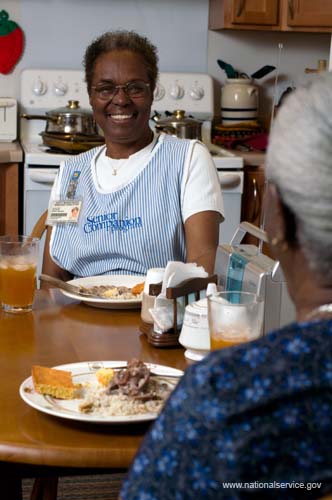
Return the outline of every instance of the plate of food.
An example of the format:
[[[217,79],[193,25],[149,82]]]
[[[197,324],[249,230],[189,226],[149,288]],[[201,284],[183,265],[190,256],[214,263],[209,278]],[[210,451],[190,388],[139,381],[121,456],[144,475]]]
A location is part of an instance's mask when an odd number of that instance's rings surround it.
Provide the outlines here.
[[[87,305],[100,308],[115,309],[136,309],[141,307],[142,298],[144,286],[144,277],[133,275],[103,275],[101,276],[79,278],[68,281],[68,283],[78,287],[86,292],[91,293],[92,296],[83,297],[74,293],[63,290],[60,291],[68,297],[83,301]]]
[[[128,361],[105,361],[85,362],[62,365],[51,368],[37,365],[32,366],[32,375],[22,382],[19,391],[21,398],[30,406],[44,413],[62,418],[93,423],[116,424],[126,424],[154,420],[158,415],[170,394],[176,386],[183,373],[182,371],[168,366],[145,363],[136,359]]]

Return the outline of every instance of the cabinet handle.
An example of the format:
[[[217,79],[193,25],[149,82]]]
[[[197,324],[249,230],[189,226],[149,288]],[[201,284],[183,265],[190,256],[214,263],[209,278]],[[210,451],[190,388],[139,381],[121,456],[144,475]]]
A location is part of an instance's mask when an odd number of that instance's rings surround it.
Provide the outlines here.
[[[288,0],[288,8],[290,19],[293,20],[294,18],[294,5],[293,0]]]
[[[251,219],[249,222],[253,222],[256,220],[260,213],[261,205],[261,199],[259,187],[256,178],[253,178],[252,182],[253,190],[253,198],[254,202],[253,207],[253,211]]]
[[[240,17],[243,11],[245,4],[245,0],[239,0],[238,4],[238,8],[236,13],[236,17]]]

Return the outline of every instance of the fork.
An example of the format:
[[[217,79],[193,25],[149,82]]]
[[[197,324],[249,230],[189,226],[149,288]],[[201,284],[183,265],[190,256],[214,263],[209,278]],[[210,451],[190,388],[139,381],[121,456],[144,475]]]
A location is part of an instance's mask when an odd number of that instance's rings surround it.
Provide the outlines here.
[[[179,374],[172,371],[167,372],[167,367],[163,368],[159,368],[159,367],[154,365],[147,362],[146,365],[149,369],[151,375],[167,378],[181,378],[183,375],[183,371],[179,370]],[[91,371],[96,371],[102,368],[105,368],[103,362],[98,362],[88,363],[88,364]],[[119,370],[127,368],[127,362],[120,363],[114,364],[109,367],[115,370]]]
[[[50,276],[46,274],[41,274],[39,277],[40,280],[48,283],[52,284],[61,289],[79,296],[86,297],[102,299],[108,300],[107,297],[103,297],[98,295],[87,292],[84,292],[80,286],[77,286],[69,283],[57,278]]]

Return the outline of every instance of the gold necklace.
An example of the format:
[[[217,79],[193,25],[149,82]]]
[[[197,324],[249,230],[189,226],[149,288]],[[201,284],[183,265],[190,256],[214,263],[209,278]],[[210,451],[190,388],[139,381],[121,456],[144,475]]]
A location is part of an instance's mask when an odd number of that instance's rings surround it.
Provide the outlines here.
[[[116,167],[113,166],[115,165],[111,165],[112,169],[112,175],[115,176],[116,176],[121,165],[119,165]],[[148,143],[149,144],[153,141],[154,137],[154,134],[152,130],[150,132],[150,139]],[[110,157],[109,157],[112,161],[114,159]],[[159,137],[158,138],[159,140]]]
[[[307,314],[305,318],[306,320],[315,319],[321,317],[327,317],[332,316],[332,303],[328,303],[317,307],[318,308],[314,308],[311,312]]]
[[[121,168],[121,164],[118,163],[116,167],[114,164],[114,159],[112,159],[110,158],[111,161],[112,175],[115,176],[119,173],[118,172],[119,168]],[[117,161],[119,161],[118,159]]]

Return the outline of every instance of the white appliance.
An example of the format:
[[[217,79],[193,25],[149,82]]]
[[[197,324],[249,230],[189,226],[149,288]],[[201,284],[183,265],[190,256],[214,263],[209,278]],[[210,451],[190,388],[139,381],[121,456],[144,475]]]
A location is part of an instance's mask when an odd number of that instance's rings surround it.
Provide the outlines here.
[[[0,142],[11,142],[17,139],[17,102],[14,98],[2,97],[0,100]]]
[[[240,222],[241,204],[243,188],[243,159],[211,144],[211,121],[214,113],[213,82],[209,75],[194,73],[161,73],[152,105],[152,114],[156,111],[160,113],[171,112],[179,108],[185,110],[187,114],[204,121],[202,129],[203,140],[213,155],[219,177],[224,198],[225,212],[225,222],[221,225],[220,242],[229,242]],[[71,155],[48,152],[48,148],[42,144],[40,133],[45,130],[45,121],[20,119],[20,138],[24,153],[24,183],[23,228],[24,234],[29,234],[38,218],[47,208],[51,188],[61,161]],[[47,111],[66,105],[69,99],[78,100],[82,108],[90,108],[83,70],[24,69],[21,74],[20,97],[21,113],[43,114]],[[42,257],[44,241],[41,241],[40,252]],[[42,268],[40,260],[38,272]]]
[[[244,236],[247,232],[253,235],[262,241],[267,242],[267,238],[266,233],[250,223],[242,221],[237,231],[236,231],[230,244],[223,244],[218,247],[216,259],[215,273],[218,275],[218,284],[226,290],[235,291],[244,291],[258,293],[264,300],[264,333],[277,329],[295,320],[296,313],[294,305],[288,293],[287,284],[280,266],[279,262],[272,259],[268,256],[261,253],[260,248],[254,245],[240,244]]]

